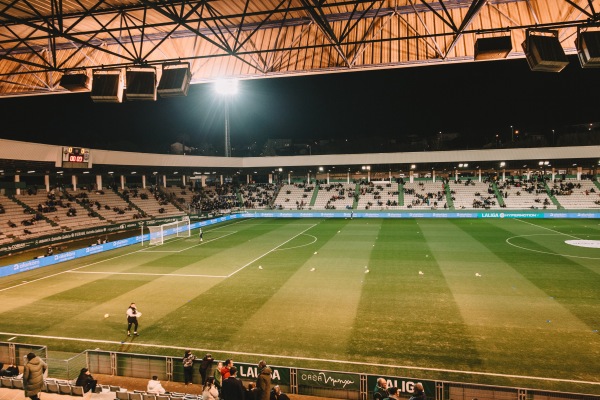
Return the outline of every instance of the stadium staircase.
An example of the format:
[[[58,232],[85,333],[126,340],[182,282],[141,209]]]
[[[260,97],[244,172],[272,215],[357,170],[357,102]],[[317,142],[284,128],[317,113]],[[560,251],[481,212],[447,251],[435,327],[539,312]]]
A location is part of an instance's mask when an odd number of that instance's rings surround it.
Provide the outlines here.
[[[34,215],[38,213],[38,212],[28,205],[20,200],[15,196],[11,194],[12,195],[7,195],[8,198],[23,207],[25,211],[29,214]],[[42,213],[39,213],[44,220],[48,222],[51,226],[56,227],[60,226],[56,222],[50,219]]]
[[[454,204],[452,199],[452,195],[451,191],[450,186],[447,182],[446,184],[444,184],[446,195],[446,200],[448,207],[449,210],[454,210]]]
[[[551,194],[551,190],[546,180],[545,180],[543,181],[546,192],[548,196],[554,205],[556,205],[557,209],[564,209],[564,205],[563,207],[555,196]]]
[[[352,209],[357,209],[358,205],[359,198],[360,194],[360,183],[356,183],[355,188],[355,192],[354,199],[352,207]]]
[[[400,206],[404,206],[404,185],[400,183],[398,183],[398,205]]]
[[[318,195],[319,189],[319,183],[317,182],[314,187],[313,193],[309,206],[311,208],[313,207],[316,201]]]
[[[500,207],[504,207],[505,206],[504,199],[501,192],[500,192],[496,183],[497,182],[492,182],[492,187],[494,191],[496,198]]]
[[[235,190],[237,200],[241,207],[244,207],[244,200],[242,195],[238,187],[236,187]]]

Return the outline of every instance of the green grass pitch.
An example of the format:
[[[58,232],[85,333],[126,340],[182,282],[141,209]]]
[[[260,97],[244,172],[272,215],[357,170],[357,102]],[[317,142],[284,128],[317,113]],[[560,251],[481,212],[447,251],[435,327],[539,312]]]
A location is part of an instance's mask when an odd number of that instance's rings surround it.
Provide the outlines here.
[[[78,352],[89,348],[180,356],[182,348],[209,349],[224,359],[233,354],[241,362],[255,362],[265,355],[271,364],[376,373],[389,373],[420,378],[514,385],[600,393],[600,248],[574,247],[564,242],[571,239],[600,240],[600,225],[598,220],[322,219],[251,219],[205,228],[202,244],[197,237],[171,239],[162,246],[134,246],[0,279],[0,340],[49,345],[50,350]],[[125,311],[130,302],[136,302],[141,313],[139,338],[126,338]],[[592,383],[575,386],[564,383],[570,380]],[[517,376],[549,378],[520,380]]]

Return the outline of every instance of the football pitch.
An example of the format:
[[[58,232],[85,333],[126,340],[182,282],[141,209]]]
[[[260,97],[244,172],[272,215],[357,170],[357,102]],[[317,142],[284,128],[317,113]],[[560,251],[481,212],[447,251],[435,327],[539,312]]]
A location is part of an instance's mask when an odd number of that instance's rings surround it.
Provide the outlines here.
[[[202,243],[193,231],[191,237],[171,239],[161,246],[132,246],[0,279],[0,341],[45,344],[53,351],[76,352],[95,349],[181,356],[185,348],[195,349],[198,356],[208,349],[218,358],[254,363],[263,358],[275,365],[390,374],[426,379],[449,380],[600,393],[600,248],[577,247],[566,242],[574,240],[600,241],[599,220],[449,219],[248,219],[206,227]],[[125,311],[132,301],[141,311],[139,337],[127,337]]]

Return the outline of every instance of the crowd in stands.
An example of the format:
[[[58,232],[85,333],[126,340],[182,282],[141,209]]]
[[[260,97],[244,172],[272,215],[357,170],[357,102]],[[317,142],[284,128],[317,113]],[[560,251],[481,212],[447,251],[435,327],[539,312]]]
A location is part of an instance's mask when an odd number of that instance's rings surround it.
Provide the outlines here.
[[[243,208],[269,208],[274,200],[275,192],[277,188],[275,184],[265,184],[255,183],[240,187],[240,192],[244,198]]]
[[[412,195],[417,198],[411,201],[411,204],[407,205],[407,208],[410,208],[424,204],[437,208],[439,203],[445,199],[446,194],[444,190],[444,183],[441,183],[441,191],[434,192],[418,193],[415,189],[411,188],[404,188],[404,193]],[[422,191],[424,191],[424,185],[423,181],[418,184]],[[445,202],[444,204],[444,208],[448,208]]]

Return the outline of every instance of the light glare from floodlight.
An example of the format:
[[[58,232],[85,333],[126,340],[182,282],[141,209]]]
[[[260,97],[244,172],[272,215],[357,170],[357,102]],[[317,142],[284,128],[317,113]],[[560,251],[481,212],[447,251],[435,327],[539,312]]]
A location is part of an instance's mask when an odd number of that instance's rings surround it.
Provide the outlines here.
[[[215,89],[217,93],[221,95],[228,96],[235,95],[238,91],[238,81],[233,79],[220,79],[215,82]]]

